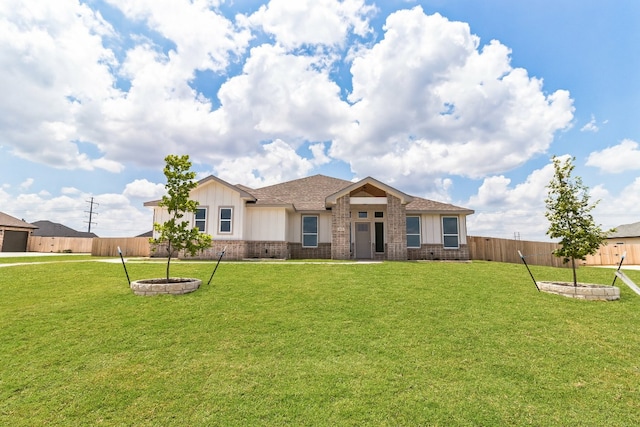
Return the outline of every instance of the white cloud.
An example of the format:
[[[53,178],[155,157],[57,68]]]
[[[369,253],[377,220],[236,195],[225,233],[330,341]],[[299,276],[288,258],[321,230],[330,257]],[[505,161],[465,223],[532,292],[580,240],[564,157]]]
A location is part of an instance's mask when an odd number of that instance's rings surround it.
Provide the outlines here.
[[[127,0],[106,0],[117,7],[128,17],[133,20],[142,20],[146,22],[149,28],[159,33],[168,40],[176,44],[176,49],[170,54],[171,68],[179,75],[179,79],[190,77],[194,69],[221,71],[227,67],[232,56],[240,54],[245,50],[251,37],[249,30],[235,28],[234,23],[210,7],[217,7],[217,2],[178,0],[138,0],[134,2]]]
[[[581,131],[584,132],[588,131],[591,132],[597,132],[599,131],[599,127],[597,125],[594,115],[591,115],[591,120],[581,128]]]
[[[139,202],[133,205],[125,194],[112,194],[108,193],[93,195],[81,191],[75,188],[65,187],[60,190],[60,195],[52,196],[48,192],[28,193],[12,195],[0,190],[0,205],[8,207],[2,211],[17,218],[23,218],[28,222],[44,220],[60,223],[79,231],[87,231],[89,218],[89,205],[88,200],[93,197],[95,204],[93,208],[92,226],[91,231],[102,237],[128,237],[140,234],[152,228],[152,211],[148,209],[138,209]]]
[[[522,183],[511,186],[511,180],[503,176],[493,176],[485,178],[476,195],[472,196],[465,205],[477,212],[468,218],[468,226],[470,235],[487,236],[505,238],[512,238],[517,232],[522,240],[547,241],[546,231],[548,227],[548,222],[544,214],[546,210],[545,201],[547,194],[546,187],[552,178],[553,174],[553,164],[549,163],[541,169],[535,170]]]
[[[61,194],[68,195],[77,195],[82,193],[80,190],[74,187],[64,187],[60,189]]]
[[[12,148],[12,153],[20,157],[62,168],[95,167],[86,163],[74,141],[81,135],[76,118],[76,112],[100,100],[114,96],[118,93],[113,88],[114,78],[109,69],[116,63],[113,53],[103,47],[101,36],[112,34],[112,29],[97,13],[73,0],[64,0],[54,3],[48,2],[7,0],[0,5],[0,16],[4,17],[0,22],[0,88],[4,101],[0,101],[0,124],[7,142]]]
[[[268,5],[264,5],[255,13],[249,17],[249,22],[255,26],[261,26],[265,32],[273,35],[278,43],[288,49],[293,49],[305,45],[343,46],[351,32],[362,37],[373,31],[369,28],[369,19],[376,10],[375,6],[367,5],[364,0],[297,0],[293,2],[289,0],[271,0]]]
[[[137,179],[132,182],[127,184],[123,193],[126,197],[143,199],[146,201],[158,199],[162,197],[162,195],[166,193],[164,184],[153,183],[145,179]]]
[[[387,18],[384,39],[369,49],[360,50],[352,65],[353,91],[349,98],[353,103],[352,125],[336,138],[329,155],[350,162],[355,172],[361,175],[379,174],[386,180],[398,175],[411,176],[411,182],[422,181],[443,174],[453,174],[476,178],[517,167],[532,157],[547,150],[556,132],[569,126],[573,117],[573,106],[568,92],[560,90],[547,95],[542,91],[542,80],[529,77],[525,69],[510,67],[509,49],[495,40],[478,51],[479,39],[471,34],[468,24],[449,21],[438,14],[426,16],[420,7],[394,13]]]
[[[591,152],[585,165],[599,168],[602,172],[613,173],[613,174],[631,170],[640,170],[640,147],[638,143],[630,139],[626,139],[617,145],[608,147],[600,151]]]
[[[262,146],[263,150],[251,156],[236,158],[222,161],[216,169],[216,175],[222,179],[233,184],[242,184],[253,188],[257,188],[278,183],[303,176],[306,176],[313,167],[313,162],[298,155],[290,145],[281,140],[276,140]]]
[[[20,184],[19,188],[21,189],[19,190],[25,191],[29,189],[32,185],[34,183],[34,179],[32,178],[28,178]]]

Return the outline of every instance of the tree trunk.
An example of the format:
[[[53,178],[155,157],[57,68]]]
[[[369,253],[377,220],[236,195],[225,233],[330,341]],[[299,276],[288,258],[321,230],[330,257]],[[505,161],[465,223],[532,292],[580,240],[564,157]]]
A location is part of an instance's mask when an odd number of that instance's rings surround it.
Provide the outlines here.
[[[171,242],[169,239],[168,244],[168,258],[166,270],[166,282],[169,283],[170,271],[170,265],[172,249],[171,246]]]
[[[573,257],[571,258],[573,273],[573,277],[574,287],[577,287],[577,278],[576,269],[575,260]]]

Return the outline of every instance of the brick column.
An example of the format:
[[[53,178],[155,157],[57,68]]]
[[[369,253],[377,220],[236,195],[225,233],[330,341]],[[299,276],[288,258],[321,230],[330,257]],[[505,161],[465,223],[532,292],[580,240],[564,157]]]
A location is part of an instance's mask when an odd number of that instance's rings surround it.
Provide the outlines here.
[[[387,198],[387,260],[407,260],[406,222],[406,208],[401,203],[400,199],[388,193]]]
[[[331,257],[333,259],[350,259],[350,195],[346,195],[337,199],[336,205],[332,210],[332,234]]]

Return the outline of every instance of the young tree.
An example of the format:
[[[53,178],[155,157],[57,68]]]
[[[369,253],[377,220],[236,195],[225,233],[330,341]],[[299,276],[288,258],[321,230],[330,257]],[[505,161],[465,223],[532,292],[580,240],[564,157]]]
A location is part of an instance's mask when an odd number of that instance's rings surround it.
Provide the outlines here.
[[[179,253],[183,249],[192,256],[211,245],[212,236],[200,232],[198,228],[192,227],[190,221],[181,219],[188,213],[196,213],[198,202],[190,199],[190,191],[196,187],[195,172],[190,171],[191,165],[188,155],[168,155],[165,159],[166,164],[163,171],[167,181],[165,187],[168,193],[162,197],[159,206],[166,208],[169,214],[169,219],[162,224],[154,223],[154,228],[159,234],[158,239],[151,239],[152,243],[158,244],[167,242],[168,258],[166,270],[166,279],[169,283],[170,273],[170,264],[173,252]]]
[[[593,217],[590,212],[595,208],[598,201],[590,205],[588,189],[582,182],[581,178],[572,176],[575,158],[567,158],[563,160],[555,156],[552,158],[554,166],[554,176],[547,187],[548,195],[545,201],[547,210],[545,215],[551,224],[546,234],[553,238],[560,238],[561,247],[553,252],[555,256],[564,257],[564,262],[572,261],[574,287],[577,286],[577,280],[575,259],[583,259],[588,255],[594,255],[600,246],[604,243],[609,232],[614,231],[603,232],[600,226],[595,224]]]

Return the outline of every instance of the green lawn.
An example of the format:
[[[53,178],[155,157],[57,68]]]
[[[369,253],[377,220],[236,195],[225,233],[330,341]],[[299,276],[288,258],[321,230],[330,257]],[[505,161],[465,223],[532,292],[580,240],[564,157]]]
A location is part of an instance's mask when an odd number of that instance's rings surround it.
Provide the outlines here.
[[[458,263],[307,264],[297,263],[222,263],[211,284],[185,296],[136,297],[129,290],[121,264],[90,261],[72,262],[47,258],[41,264],[0,267],[0,425],[252,426],[259,425],[360,426],[439,425],[444,426],[547,425],[615,426],[640,425],[640,297],[620,283],[622,299],[616,302],[587,302],[537,292],[524,266],[486,262]],[[215,263],[174,263],[171,275],[197,277],[207,281]],[[132,279],[164,276],[164,264],[128,263]],[[614,270],[583,268],[578,273],[580,282],[611,284]],[[571,269],[531,267],[538,280],[571,280]],[[640,271],[628,271],[628,276],[640,283]]]

